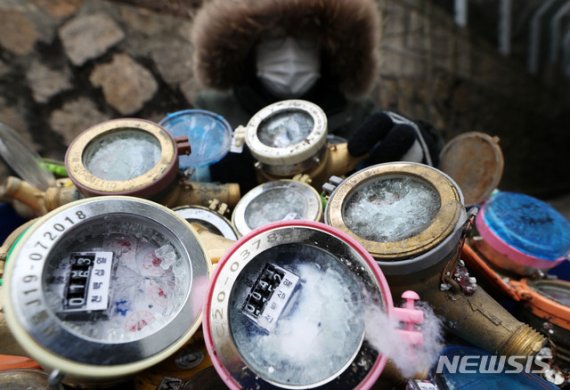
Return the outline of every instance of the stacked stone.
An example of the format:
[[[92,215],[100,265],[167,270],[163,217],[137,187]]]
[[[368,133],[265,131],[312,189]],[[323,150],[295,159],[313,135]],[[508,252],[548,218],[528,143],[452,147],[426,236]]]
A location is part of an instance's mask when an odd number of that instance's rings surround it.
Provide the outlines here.
[[[191,67],[191,49],[189,41],[190,20],[186,12],[179,17],[158,14],[148,10],[118,3],[96,0],[5,0],[0,3],[0,121],[16,130],[30,146],[44,156],[62,160],[67,145],[82,131],[104,120],[125,116],[159,120],[168,112],[190,107],[189,101],[195,90]],[[0,181],[8,174],[4,164],[0,164]]]

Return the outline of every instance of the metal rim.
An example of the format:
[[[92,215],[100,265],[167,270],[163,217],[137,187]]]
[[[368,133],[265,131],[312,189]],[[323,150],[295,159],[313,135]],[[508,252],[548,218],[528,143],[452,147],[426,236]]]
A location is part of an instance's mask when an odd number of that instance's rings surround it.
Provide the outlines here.
[[[109,378],[127,375],[155,364],[174,352],[189,339],[200,326],[202,305],[211,265],[193,228],[172,211],[150,201],[127,197],[114,196],[77,201],[54,211],[43,217],[27,231],[17,245],[12,255],[14,259],[8,262],[6,282],[6,288],[10,295],[5,307],[6,321],[18,342],[41,364],[58,369],[72,376],[96,378]],[[132,213],[164,226],[169,235],[179,240],[182,255],[189,261],[190,277],[190,289],[178,312],[172,320],[150,336],[121,344],[113,344],[95,341],[80,337],[63,326],[51,309],[47,306],[43,295],[42,278],[49,254],[66,232],[72,232],[70,219],[76,227],[109,213]],[[49,244],[45,237],[57,223],[67,228]],[[76,354],[83,354],[82,360],[65,353],[53,352],[74,344]],[[92,354],[106,354],[107,360],[103,366],[96,361],[90,361]],[[47,249],[34,244],[40,240]],[[115,358],[123,361],[114,365]],[[60,340],[66,340],[63,346]]]
[[[339,261],[351,263],[351,265],[363,265],[359,276],[369,278],[378,289],[384,310],[389,316],[393,310],[392,297],[384,275],[369,253],[354,239],[340,231],[318,222],[304,221],[287,221],[274,223],[257,229],[241,239],[229,250],[219,264],[212,279],[204,312],[204,335],[207,348],[216,369],[226,384],[233,389],[242,388],[237,379],[246,371],[250,372],[230,336],[230,329],[227,323],[227,316],[231,289],[241,271],[259,254],[270,248],[284,244],[296,243],[305,239],[307,244],[319,247],[319,243],[324,235],[332,236],[349,251],[340,256]],[[377,355],[375,362],[356,388],[365,387],[366,382],[370,385],[379,377],[388,359],[383,355]],[[312,385],[313,389],[325,389],[328,382]],[[330,246],[326,245],[326,250],[330,250],[333,255],[343,252]],[[342,383],[343,375],[351,370],[347,370],[336,376]],[[260,378],[261,383],[272,387],[275,385]],[[279,385],[279,388],[298,388],[296,387]],[[360,356],[361,349],[355,360]]]
[[[327,118],[325,112],[318,106],[305,100],[285,100],[270,105],[264,108],[254,115],[247,124],[245,141],[255,159],[264,164],[271,165],[294,165],[302,162],[314,156],[326,144],[327,126]],[[258,128],[265,120],[276,114],[288,111],[302,111],[311,116],[314,123],[313,129],[306,139],[297,144],[282,148],[276,148],[268,146],[261,142],[258,136]]]
[[[65,156],[65,165],[70,178],[79,189],[89,195],[131,195],[150,196],[159,191],[176,176],[177,172],[178,159],[175,141],[167,131],[157,124],[149,121],[138,119],[118,119],[101,123],[90,128],[81,133],[70,145]],[[128,180],[116,181],[106,180],[93,175],[84,164],[83,159],[84,151],[90,143],[99,138],[123,130],[134,130],[148,133],[158,141],[161,149],[161,158],[154,167],[137,177]]]
[[[461,213],[458,203],[462,203],[462,197],[459,189],[449,177],[436,169],[422,164],[412,163],[387,163],[369,167],[354,174],[342,182],[332,193],[327,204],[325,212],[325,222],[357,239],[377,260],[394,260],[408,258],[428,251],[436,246],[456,229],[456,225]],[[430,225],[418,234],[406,239],[390,242],[377,242],[365,239],[352,232],[345,223],[343,218],[344,204],[351,194],[368,181],[383,177],[386,178],[403,177],[407,176],[427,184],[437,192],[440,200],[440,207]]]
[[[282,179],[262,184],[254,188],[242,197],[234,209],[232,216],[232,222],[236,229],[238,234],[242,236],[254,230],[246,223],[246,212],[251,202],[267,191],[283,189],[294,189],[300,193],[306,201],[307,208],[307,212],[303,219],[317,221],[321,219],[323,208],[320,196],[314,188],[307,184],[298,181]]]
[[[213,211],[206,207],[197,205],[191,206],[183,206],[172,209],[178,215],[186,220],[186,221],[193,220],[203,221],[213,225],[224,237],[233,240],[238,240],[238,232],[229,220],[215,211]]]

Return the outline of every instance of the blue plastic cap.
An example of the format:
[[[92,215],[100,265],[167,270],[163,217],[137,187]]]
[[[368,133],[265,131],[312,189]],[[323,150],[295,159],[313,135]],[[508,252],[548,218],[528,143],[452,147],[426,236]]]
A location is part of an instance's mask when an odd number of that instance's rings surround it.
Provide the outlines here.
[[[554,261],[570,254],[570,222],[551,206],[535,198],[522,194],[506,192],[497,192],[485,206],[484,211],[484,220],[493,233],[510,246],[528,255],[541,259]]]
[[[181,170],[185,170],[189,168],[205,167],[218,161],[224,157],[230,149],[232,134],[232,129],[228,122],[221,116],[210,111],[194,109],[189,109],[175,112],[168,115],[160,121],[159,125],[163,127],[175,137],[182,136],[187,136],[191,146],[191,152],[190,156],[180,156],[179,161],[179,166]]]

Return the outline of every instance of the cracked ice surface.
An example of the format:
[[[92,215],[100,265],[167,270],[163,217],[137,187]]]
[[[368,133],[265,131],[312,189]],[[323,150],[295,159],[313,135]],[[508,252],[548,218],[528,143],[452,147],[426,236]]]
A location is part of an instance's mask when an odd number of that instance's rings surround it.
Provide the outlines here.
[[[132,179],[145,173],[155,166],[160,159],[161,151],[160,145],[157,139],[146,132],[134,130],[123,130],[109,135],[97,138],[90,143],[85,149],[83,157],[83,161],[89,172],[102,179],[113,181],[119,181]]]
[[[379,242],[389,242],[402,240],[410,237],[425,229],[430,223],[439,210],[440,204],[439,195],[432,187],[418,180],[406,177],[375,180],[369,181],[358,187],[354,191],[345,202],[343,217],[346,226],[359,236],[368,240]]]
[[[305,139],[311,132],[314,125],[312,118],[304,112],[290,111],[286,111],[272,116],[261,123],[258,132],[258,136],[261,142],[268,146],[276,148],[282,148],[291,146],[299,143]]]

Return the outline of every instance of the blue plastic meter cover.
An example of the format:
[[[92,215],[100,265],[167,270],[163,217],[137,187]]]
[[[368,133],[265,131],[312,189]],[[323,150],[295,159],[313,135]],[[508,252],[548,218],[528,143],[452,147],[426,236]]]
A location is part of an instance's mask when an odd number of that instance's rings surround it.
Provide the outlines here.
[[[484,207],[484,221],[494,234],[510,246],[526,254],[537,258],[554,261],[570,254],[570,221],[548,204],[530,196],[518,193],[504,192],[497,192]]]
[[[519,389],[542,389],[555,390],[559,388],[535,374],[525,372],[527,361],[521,357],[517,357],[515,365],[508,366],[508,356],[492,356],[487,352],[481,349],[469,346],[451,345],[445,348],[441,354],[440,359],[432,369],[432,374],[437,382],[444,382],[445,388],[467,390],[492,389],[496,390]],[[462,365],[468,372],[460,373]],[[446,364],[441,363],[444,358]],[[440,368],[442,372],[437,372]],[[461,359],[469,359],[464,361]]]
[[[220,160],[226,155],[230,148],[232,135],[232,129],[228,122],[221,116],[215,113],[209,111],[196,109],[187,109],[168,114],[158,123],[175,137],[180,136],[187,136],[191,146],[191,154],[188,156],[181,156],[179,159],[179,166],[181,170],[185,170],[189,168],[196,168],[205,167],[214,163]]]

